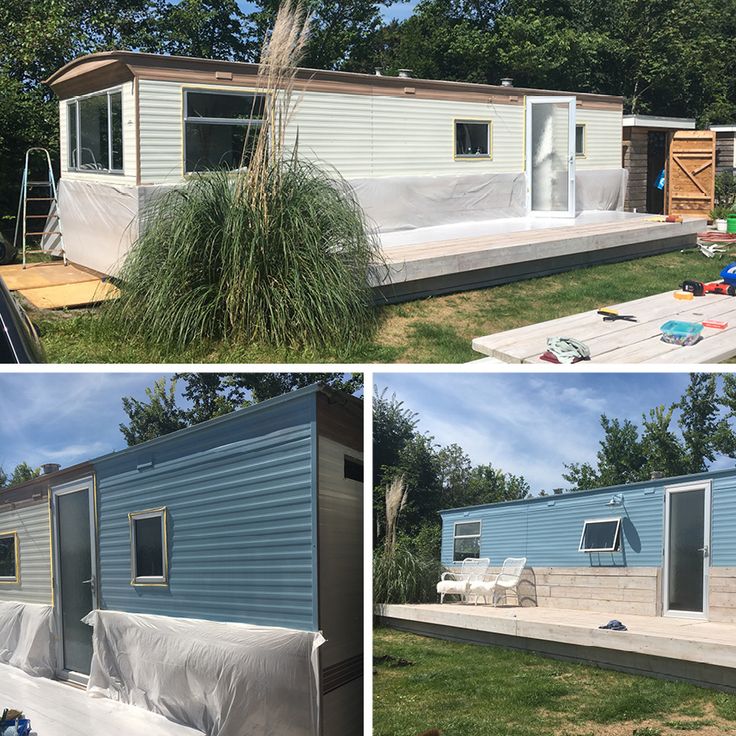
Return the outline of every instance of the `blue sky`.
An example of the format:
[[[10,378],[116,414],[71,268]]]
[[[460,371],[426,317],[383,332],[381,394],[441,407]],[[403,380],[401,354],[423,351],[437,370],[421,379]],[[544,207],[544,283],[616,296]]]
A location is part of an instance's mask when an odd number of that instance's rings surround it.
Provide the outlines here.
[[[126,395],[145,400],[145,389],[164,373],[108,373],[0,373],[0,464],[9,474],[20,461],[26,461],[35,468],[46,462],[56,462],[66,467],[127,446],[117,426],[128,419],[122,409],[121,397]]]
[[[400,2],[383,10],[384,17],[388,20],[397,19],[402,20],[408,17],[412,14],[414,8],[417,4],[419,0],[410,0],[408,3]],[[243,0],[239,0],[239,4],[242,9],[247,12],[252,12],[254,5],[253,3],[245,2]]]
[[[524,476],[535,492],[568,486],[562,477],[565,463],[594,461],[603,434],[598,420],[601,414],[639,422],[644,411],[658,404],[669,405],[679,399],[689,382],[688,374],[676,373],[567,374],[553,375],[546,373],[507,374],[375,373],[375,384],[378,392],[386,387],[420,416],[420,429],[429,433],[442,445],[456,443],[464,448],[475,464],[489,462],[505,471]],[[723,458],[713,468],[733,466],[733,461]]]

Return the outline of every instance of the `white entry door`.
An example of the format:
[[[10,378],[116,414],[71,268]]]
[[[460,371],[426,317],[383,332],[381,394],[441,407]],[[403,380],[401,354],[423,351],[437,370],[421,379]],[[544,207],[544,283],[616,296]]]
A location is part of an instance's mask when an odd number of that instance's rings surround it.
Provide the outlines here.
[[[664,561],[663,610],[666,615],[699,618],[707,618],[709,569],[710,565],[710,523],[711,489],[710,482],[691,483],[666,488],[665,509],[665,557]]]
[[[527,212],[533,216],[574,218],[575,214],[575,148],[576,126],[576,98],[572,96],[532,96],[526,98],[526,176]]]
[[[89,674],[92,656],[92,628],[81,620],[96,607],[96,575],[94,495],[93,479],[86,479],[52,488],[53,541],[54,545],[54,593],[57,640],[57,677],[84,683]]]

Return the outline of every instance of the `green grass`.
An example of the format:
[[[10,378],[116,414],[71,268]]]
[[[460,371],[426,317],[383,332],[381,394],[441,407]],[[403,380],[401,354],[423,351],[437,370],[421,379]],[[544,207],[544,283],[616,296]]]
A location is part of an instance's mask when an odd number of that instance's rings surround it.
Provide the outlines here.
[[[374,634],[374,656],[408,660],[412,665],[400,667],[377,661],[374,668],[374,736],[413,736],[435,727],[445,736],[622,736],[669,736],[686,731],[705,734],[736,734],[736,697],[684,684],[618,673],[578,664],[562,662],[518,651],[429,639],[380,627]]]
[[[122,338],[111,331],[97,329],[96,312],[46,313],[39,318],[48,359],[53,362],[201,362],[275,362],[460,363],[479,358],[470,345],[473,338],[636,298],[677,289],[685,277],[713,281],[726,263],[736,259],[736,255],[710,260],[693,250],[580,269],[561,274],[485,289],[384,307],[380,309],[378,331],[372,340],[333,350],[276,349],[257,342],[248,343],[228,341],[196,342],[181,350],[154,347],[139,338]]]

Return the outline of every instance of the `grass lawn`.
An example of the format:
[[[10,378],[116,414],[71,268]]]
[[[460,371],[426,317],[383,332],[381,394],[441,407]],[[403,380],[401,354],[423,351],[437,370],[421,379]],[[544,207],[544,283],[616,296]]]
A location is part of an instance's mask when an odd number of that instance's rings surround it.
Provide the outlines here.
[[[435,727],[446,736],[669,736],[688,733],[706,736],[736,734],[736,697],[684,684],[619,673],[505,649],[455,643],[421,637],[381,627],[374,632],[374,658],[393,657],[389,662],[376,661],[374,680],[374,736],[414,736]]]
[[[115,362],[138,363],[161,362],[311,362],[460,363],[483,357],[471,350],[471,340],[476,337],[678,288],[686,277],[707,281],[716,279],[724,265],[736,259],[733,253],[720,259],[707,259],[693,250],[648,257],[622,263],[597,266],[481,290],[431,298],[381,308],[379,329],[372,342],[350,352],[331,354],[277,351],[262,345],[229,344],[225,342],[197,345],[184,351],[164,351],[136,341],[122,340],[99,330],[95,310],[72,310],[68,312],[36,314],[34,319],[40,328],[48,360],[52,362]]]

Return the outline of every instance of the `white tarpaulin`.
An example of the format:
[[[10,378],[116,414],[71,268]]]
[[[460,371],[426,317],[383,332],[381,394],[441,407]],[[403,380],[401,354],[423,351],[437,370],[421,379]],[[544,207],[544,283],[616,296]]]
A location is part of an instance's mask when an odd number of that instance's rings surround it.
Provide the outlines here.
[[[31,675],[42,677],[54,677],[56,669],[54,625],[53,608],[47,605],[5,601],[0,601],[0,662],[14,666]]]
[[[628,178],[628,171],[624,169],[576,171],[576,208],[578,212],[585,211],[623,211]]]
[[[176,722],[196,728],[211,736],[316,736],[318,732],[319,673],[318,668],[318,647],[325,641],[320,633],[256,626],[97,610],[83,620],[94,627],[94,651],[88,688],[89,694],[128,703],[159,713]]]

